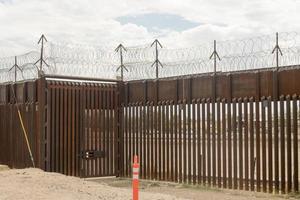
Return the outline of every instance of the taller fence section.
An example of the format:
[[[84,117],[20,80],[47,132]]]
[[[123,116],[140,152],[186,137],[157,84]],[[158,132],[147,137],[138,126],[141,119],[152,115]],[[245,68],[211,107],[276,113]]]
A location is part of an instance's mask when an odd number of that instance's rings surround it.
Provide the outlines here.
[[[28,139],[28,144],[32,152],[34,162],[36,167],[43,168],[44,158],[42,149],[43,143],[43,135],[40,131],[40,122],[42,106],[39,105],[38,99],[40,91],[40,81],[30,81],[26,82],[13,84],[9,83],[0,85],[0,164],[6,164],[10,167],[15,168],[33,167],[25,135],[26,134]],[[22,127],[22,122],[24,126],[24,130]],[[20,111],[20,115],[18,114],[18,110]],[[26,133],[24,133],[25,129]]]
[[[170,181],[182,183],[199,184],[227,188],[269,192],[290,192],[299,190],[299,115],[299,102],[300,88],[296,81],[300,76],[300,70],[297,66],[289,69],[252,71],[248,71],[232,73],[218,73],[214,76],[210,74],[196,75],[188,77],[178,77],[154,80],[124,82],[124,99],[122,106],[123,133],[121,138],[123,147],[123,161],[122,176],[131,176],[131,166],[133,155],[139,155],[140,159],[141,178],[148,179]]]
[[[74,78],[68,77],[58,80],[47,80],[47,88],[46,101],[47,107],[46,118],[46,135],[47,141],[50,145],[46,148],[47,162],[46,170],[61,173],[68,175],[86,177],[114,176],[118,174],[118,148],[119,144],[118,137],[118,107],[119,97],[118,88],[119,84],[116,82],[108,82],[96,80],[77,80]]]

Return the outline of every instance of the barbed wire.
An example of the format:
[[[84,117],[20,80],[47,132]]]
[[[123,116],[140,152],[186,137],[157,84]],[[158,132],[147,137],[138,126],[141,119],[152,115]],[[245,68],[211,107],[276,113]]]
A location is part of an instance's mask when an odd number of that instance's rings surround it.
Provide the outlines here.
[[[120,58],[113,48],[106,46],[97,46],[78,44],[47,42],[45,48],[45,59],[50,67],[44,67],[44,73],[49,74],[53,74],[107,78],[116,78],[118,74],[116,70],[120,62]],[[238,40],[221,41],[217,42],[217,50],[221,59],[217,64],[217,71],[228,72],[226,71],[246,70],[260,68],[267,68],[276,66],[276,58],[274,54],[271,54],[275,44],[275,34],[271,35],[266,35]],[[164,67],[159,69],[159,76],[163,77],[212,72],[213,70],[213,63],[209,58],[213,50],[213,42],[208,42],[193,47],[177,49],[166,47],[159,49],[159,57]],[[124,64],[128,70],[124,75],[124,80],[144,79],[155,78],[155,68],[150,67],[155,58],[155,49],[149,44],[135,46],[125,47],[127,51],[123,54]],[[296,32],[279,33],[279,44],[283,54],[279,59],[279,66],[295,65],[300,64],[300,34]],[[37,69],[33,64],[39,59],[39,52],[33,51],[22,55],[18,56],[18,64],[23,70],[18,79],[29,79],[37,77]],[[11,81],[12,73],[7,71],[14,63],[14,57],[0,58],[0,82]]]

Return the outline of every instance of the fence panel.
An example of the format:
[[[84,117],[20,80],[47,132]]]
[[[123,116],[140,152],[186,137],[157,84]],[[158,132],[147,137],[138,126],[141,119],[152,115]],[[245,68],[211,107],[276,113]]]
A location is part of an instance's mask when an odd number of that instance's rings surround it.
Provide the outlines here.
[[[282,85],[286,72],[279,71],[279,79],[277,83],[267,81],[270,73],[266,71],[240,75],[236,74],[227,76],[217,75],[215,90],[207,86],[196,87],[205,80],[206,82],[212,78],[204,76],[196,77],[188,77],[140,82],[136,81],[126,82],[127,88],[125,94],[123,110],[128,111],[130,115],[124,115],[123,122],[127,128],[124,132],[124,149],[126,160],[124,164],[128,168],[124,172],[126,177],[130,176],[130,166],[132,155],[137,154],[141,157],[142,173],[142,178],[192,184],[199,184],[244,190],[286,193],[299,190],[299,179],[298,175],[299,165],[299,98],[298,91],[291,85]],[[253,87],[248,87],[242,79],[249,79],[254,83]],[[285,91],[294,91],[295,95],[289,94]],[[215,99],[213,95],[214,90],[217,94]],[[149,155],[144,152],[150,152],[150,159]],[[278,93],[282,95],[277,98]],[[226,81],[226,86],[222,86]],[[265,83],[268,87],[264,88]]]

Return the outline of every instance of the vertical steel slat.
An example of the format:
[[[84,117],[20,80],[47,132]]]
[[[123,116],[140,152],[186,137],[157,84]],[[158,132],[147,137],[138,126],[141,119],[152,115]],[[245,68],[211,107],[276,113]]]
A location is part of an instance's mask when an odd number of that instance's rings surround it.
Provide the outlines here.
[[[107,136],[106,132],[107,126],[107,94],[107,90],[105,86],[103,84],[102,89],[102,123],[102,134],[103,150],[105,155],[103,159],[103,167],[102,165],[103,172],[102,174],[103,176],[107,174],[107,161],[108,153],[106,144]]]
[[[112,143],[111,143],[113,135],[111,131],[112,121],[113,123],[113,117],[111,112],[113,104],[112,99],[112,93],[111,86],[109,85],[107,85],[107,91],[108,89],[107,98],[107,112],[108,116],[107,121],[107,148],[108,152],[107,163],[107,175],[111,175],[112,173],[112,166],[113,168],[111,161],[113,160],[112,157]]]
[[[162,103],[162,122],[161,126],[162,126],[161,144],[162,150],[160,155],[162,164],[161,165],[162,168],[160,168],[162,171],[162,180],[166,180],[166,117],[166,103],[164,100]]]
[[[262,132],[261,131],[262,137],[262,171],[263,193],[267,191],[266,172],[266,138],[266,122],[265,117],[266,119],[265,108],[265,101],[266,101],[265,97],[262,97],[261,110],[261,114],[262,118],[261,122],[262,122],[261,128]]]
[[[7,126],[8,138],[9,154],[8,152],[10,162],[9,163],[9,167],[13,167],[14,163],[13,154],[13,133],[12,135],[13,131],[13,119],[14,121],[13,114],[13,107],[11,103],[8,103],[7,106],[8,106],[7,113],[8,111],[8,116],[7,118],[9,121],[6,120],[6,121],[8,125]],[[38,144],[37,142],[37,145],[39,148]],[[40,153],[36,154],[39,155],[39,154]]]
[[[158,164],[156,167],[157,167],[158,171],[158,180],[161,180],[161,124],[162,106],[161,102],[158,102],[158,111],[157,115],[158,113],[157,128],[157,141],[156,146],[158,149],[158,154],[155,155],[157,155],[156,160]]]
[[[104,106],[103,104],[104,118],[104,126],[103,128],[104,134],[103,138],[104,142],[104,149],[105,153],[104,162],[104,173],[103,175],[105,176],[109,174],[109,158],[110,154],[109,149],[109,136],[110,138],[109,129],[109,116],[110,118],[109,111],[110,102],[109,95],[109,90],[107,85],[104,85],[103,89],[104,91],[103,96]]]
[[[5,157],[7,165],[10,166],[11,166],[10,163],[11,159],[10,158],[11,151],[10,153],[10,145],[9,124],[7,120],[10,119],[9,108],[9,106],[7,102],[5,102],[3,106],[3,115],[2,119],[3,125],[3,131],[5,135],[6,138],[5,141],[2,141],[5,143],[6,153],[6,157]],[[7,90],[5,90],[6,95],[7,94]],[[35,104],[34,106],[34,112],[35,110]],[[7,117],[4,117],[5,116]]]
[[[115,134],[115,129],[117,126],[116,122],[115,109],[115,92],[113,86],[114,85],[110,85],[110,101],[111,103],[109,111],[110,111],[110,119],[112,119],[108,122],[110,122],[110,138],[109,136],[110,142],[110,175],[117,175],[116,170],[117,170],[117,166],[115,160],[115,153],[116,153],[115,149],[117,145],[115,142],[116,139],[116,143],[119,138],[117,138],[117,134]]]
[[[100,145],[99,128],[100,121],[99,118],[99,109],[100,111],[99,104],[100,102],[99,97],[101,86],[99,85],[97,85],[95,92],[95,106],[94,110],[95,114],[95,121],[94,119],[95,127],[95,147],[99,152],[101,149]],[[96,159],[95,168],[96,174],[97,176],[101,176],[100,173],[100,159],[102,158],[98,158]]]
[[[192,158],[193,166],[193,184],[196,184],[196,168],[197,164],[196,151],[197,150],[196,147],[196,99],[193,99],[192,102],[192,111],[191,109],[192,113],[192,152],[193,160]]]
[[[55,88],[55,120],[56,118],[55,123],[55,172],[60,172],[60,125],[59,127],[60,123],[60,90],[59,88]]]
[[[103,177],[106,173],[106,158],[108,155],[107,156],[106,143],[106,107],[106,89],[104,85],[101,85],[101,104],[100,106],[101,110],[100,114],[101,118],[101,131],[100,129],[101,135],[101,148],[104,153],[104,157],[102,158],[101,159],[101,174]]]
[[[135,141],[136,155],[140,155],[139,142],[140,141],[139,136],[140,136],[139,133],[139,125],[140,127],[139,118],[139,108],[140,110],[139,102],[136,102],[136,108],[135,112],[136,110],[135,116],[136,114],[135,121],[136,122],[135,129]]]
[[[11,116],[10,129],[11,140],[10,141],[10,147],[12,162],[12,167],[14,168],[18,168],[17,163],[18,165],[17,160],[18,160],[17,157],[19,151],[20,145],[19,146],[19,141],[16,137],[17,128],[18,124],[16,125],[13,123],[17,120],[16,115],[17,111],[16,113],[15,103],[13,102],[11,102],[10,107]],[[16,145],[15,149],[13,145],[15,143]],[[43,138],[39,139],[43,141]],[[43,160],[40,162],[44,162],[44,160]],[[13,153],[13,152],[17,152],[18,153]]]
[[[183,125],[183,182],[186,183],[187,181],[187,129],[186,131],[187,118],[186,120],[187,116],[186,108],[187,106],[185,98],[183,101],[183,123],[182,121]]]
[[[87,84],[82,84],[80,88],[80,102],[81,100],[80,109],[81,116],[80,119],[80,123],[81,127],[80,130],[80,151],[82,152],[86,150],[86,146],[85,145],[86,141],[85,134],[85,128],[87,123],[85,115],[86,110],[86,106],[87,102],[86,101],[87,99],[86,94],[87,96],[86,88]],[[81,165],[80,174],[81,177],[86,177],[86,161],[82,156],[80,164]]]
[[[68,123],[69,119],[68,114],[69,111],[68,106],[69,88],[67,84],[67,83],[64,82],[64,109],[64,125],[63,123],[64,129],[64,174],[67,175],[68,175],[69,171],[69,136],[68,132],[69,126],[68,128],[69,122]]]
[[[5,144],[2,146],[6,149],[5,158],[5,164],[6,162],[9,167],[10,163],[10,159],[9,144],[9,135],[7,119],[9,119],[8,109],[8,105],[7,102],[4,102],[3,107],[2,118],[1,116],[3,127],[3,133],[6,139],[1,141]],[[5,96],[7,92],[7,90],[6,89],[5,92]],[[35,111],[35,108],[34,109]],[[5,116],[7,117],[4,117]]]
[[[68,123],[69,145],[69,168],[69,175],[74,176],[73,174],[75,170],[74,168],[75,166],[74,158],[75,152],[74,146],[75,140],[73,133],[74,131],[74,127],[73,123],[74,119],[73,120],[74,115],[73,110],[73,95],[74,83],[70,83],[69,88],[69,92],[68,107],[69,111],[68,112]]]
[[[76,153],[76,176],[79,177],[80,175],[80,152],[81,154],[80,145],[80,87],[79,83],[76,84],[75,93],[75,131],[76,145],[75,149]]]
[[[142,117],[143,115],[142,121],[143,127],[142,125],[143,141],[143,174],[144,172],[143,177],[145,180],[147,177],[148,171],[147,169],[148,165],[147,158],[148,160],[147,153],[148,152],[147,145],[147,135],[148,137],[147,130],[148,130],[146,125],[147,121],[146,123],[147,118],[146,116],[147,112],[146,107],[146,103],[145,100],[142,104],[143,108]]]
[[[113,175],[119,177],[123,175],[122,171],[123,169],[123,159],[124,157],[122,156],[124,143],[123,140],[123,130],[122,117],[121,119],[123,112],[122,107],[119,101],[119,89],[120,85],[112,85],[113,89],[113,109],[112,107],[113,119],[114,119],[112,124],[113,138],[112,142],[113,144],[113,162],[112,160],[113,166]]]
[[[226,100],[224,99],[222,99],[221,107],[222,111],[222,122],[220,120],[220,102],[218,102],[218,129],[219,139],[218,143],[219,149],[218,155],[219,154],[218,158],[218,162],[221,163],[218,165],[219,171],[219,187],[221,187],[221,180],[223,183],[223,188],[227,188],[227,181],[228,183],[227,176],[227,167],[226,169],[227,164],[227,160],[226,153],[227,155],[226,146],[226,140],[228,140],[230,139],[226,137],[226,111],[225,113],[226,105]],[[222,175],[222,181],[221,178],[221,168],[223,172]],[[221,146],[222,148],[222,157],[221,159]],[[222,147],[221,145],[221,136],[222,137]],[[221,123],[222,123],[222,127],[221,128]],[[231,168],[228,169],[231,170]],[[229,149],[228,152],[229,154]],[[222,129],[222,133],[221,131]],[[221,165],[222,162],[222,166]]]
[[[211,113],[210,109],[211,101],[210,99],[207,99],[207,114],[206,112],[207,116],[206,120],[207,122],[207,173],[208,185],[211,185],[211,117]]]
[[[239,98],[238,101],[238,156],[239,164],[238,162],[239,174],[239,189],[242,190],[243,188],[243,125],[242,116],[243,118],[242,103],[243,103],[241,98]]]
[[[111,90],[109,85],[106,85],[106,91],[107,89],[106,98],[106,111],[107,115],[106,116],[106,149],[107,153],[106,162],[106,174],[104,175],[110,175],[111,173],[111,162],[110,164],[111,158],[111,147],[110,143],[111,133],[110,128],[111,130],[111,119],[112,121],[111,115],[111,111],[110,113],[111,107],[111,97],[110,99],[111,94]]]
[[[280,159],[281,167],[281,180],[280,178],[281,184],[281,192],[284,193],[286,192],[285,181],[285,169],[286,171],[285,163],[286,165],[285,156],[285,127],[284,104],[284,96],[280,96],[280,151],[281,161]]]
[[[6,148],[6,152],[4,155],[4,150],[3,152],[2,150],[3,154],[2,160],[8,165],[9,165],[9,149],[8,142],[9,144],[8,136],[7,125],[6,121],[8,117],[7,112],[7,104],[5,99],[2,105],[1,104],[2,109],[0,121],[1,121],[2,126],[0,132],[1,130],[1,134],[3,134],[4,139],[0,141],[1,145],[5,150]],[[6,96],[7,90],[5,89],[2,94],[4,96]],[[5,116],[7,117],[4,117]]]
[[[158,142],[159,138],[158,134],[159,120],[160,119],[159,116],[160,111],[159,110],[159,102],[155,102],[154,105],[154,135],[155,133],[154,142],[155,140],[154,147],[154,179],[157,180],[158,180],[158,166],[159,168],[158,159]]]
[[[14,142],[13,142],[14,140],[16,145],[17,143],[18,142],[13,139],[15,139],[14,136],[16,134],[12,134],[16,132],[14,129],[15,129],[15,126],[13,126],[13,122],[16,121],[14,114],[15,113],[14,110],[14,106],[10,101],[9,108],[9,118],[7,119],[11,119],[9,121],[9,131],[8,129],[10,141],[9,143],[10,143],[9,147],[10,145],[10,167],[15,168],[16,166],[15,167],[15,162],[14,155],[17,155],[12,153],[14,152],[13,150],[13,146]],[[17,144],[15,151],[17,152],[18,150],[18,146]]]
[[[255,125],[256,139],[256,158],[255,162],[256,166],[256,187],[258,192],[261,191],[261,185],[260,168],[260,153],[261,155],[260,148],[260,143],[261,145],[260,139],[261,135],[260,134],[260,110],[259,105],[260,103],[258,99],[256,97],[255,102],[255,117],[256,121]]]
[[[4,153],[3,153],[6,147],[5,144],[5,135],[3,131],[3,121],[4,117],[2,116],[4,116],[2,112],[4,111],[2,111],[3,107],[1,101],[0,103],[0,163],[6,163],[5,159],[4,158]],[[0,97],[2,95],[1,91],[0,93]]]
[[[8,157],[8,161],[9,159],[8,165],[9,167],[13,167],[13,160],[12,141],[13,137],[12,132],[12,118],[13,120],[12,111],[12,106],[10,102],[7,102],[6,107],[6,111],[5,116],[7,116],[7,117],[3,119],[5,119],[6,129],[7,134],[6,134],[8,138],[7,140],[8,140],[7,144],[8,148],[8,153],[7,151]]]
[[[55,163],[56,165],[55,158],[56,154],[55,153],[56,141],[55,143],[56,138],[55,131],[55,119],[56,121],[55,112],[55,98],[56,92],[54,88],[50,88],[49,86],[49,90],[51,90],[51,145],[51,170],[52,172],[56,172]],[[30,118],[30,115],[28,115],[28,118]],[[32,133],[30,129],[31,135]]]
[[[5,139],[5,133],[3,131],[3,121],[4,117],[2,109],[3,109],[3,106],[1,102],[0,103],[0,163],[6,163],[6,160],[4,158],[4,153],[3,153],[6,148],[5,141],[4,143]],[[1,91],[0,93],[0,97],[2,95]]]
[[[117,139],[117,134],[115,134],[115,128],[117,124],[115,123],[116,121],[116,116],[114,115],[115,105],[115,92],[113,86],[114,85],[110,85],[110,103],[111,101],[109,112],[110,110],[110,119],[112,120],[109,120],[110,126],[110,138],[109,136],[110,142],[110,174],[108,175],[116,175],[116,171],[115,154],[115,145],[114,140],[120,139],[118,137]]]
[[[84,109],[85,109],[85,115],[86,121],[84,128],[84,133],[85,143],[84,142],[85,149],[83,150],[91,150],[90,143],[90,137],[91,139],[90,133],[91,121],[90,117],[91,105],[91,84],[87,84],[86,93],[86,105]],[[86,177],[90,177],[91,175],[91,168],[90,170],[91,164],[91,160],[87,159],[85,162],[86,167],[85,171],[86,169],[85,175],[86,173]]]
[[[171,101],[170,104],[170,132],[169,130],[170,138],[170,142],[169,140],[170,146],[170,176],[171,174],[170,179],[171,181],[175,181],[174,176],[174,165],[175,167],[176,163],[174,163],[174,148],[175,144],[174,137],[176,128],[174,126],[174,101]]]
[[[236,189],[237,189],[237,121],[236,119],[237,115],[236,100],[234,97],[233,102],[233,114],[232,118],[233,128],[233,160],[233,188]]]
[[[30,142],[31,138],[31,134],[29,131],[28,113],[27,110],[28,110],[27,105],[26,99],[22,99],[24,100],[21,103],[21,112],[24,119],[23,120],[24,126],[28,133],[28,139]],[[50,122],[47,120],[47,146],[49,154],[47,154],[47,160],[48,170],[51,171],[51,155],[52,157],[51,151],[52,149],[50,148],[51,142],[51,132],[50,126],[51,128],[52,119]],[[23,162],[21,164],[22,168],[24,168],[28,166],[31,166],[30,160],[30,156],[28,154],[28,150],[26,144],[25,138],[23,136],[22,140],[23,150],[22,154],[22,158]],[[51,119],[51,108],[49,112],[47,112],[47,119]],[[51,102],[49,99],[51,99],[51,94],[48,95],[48,100]],[[20,134],[22,134],[22,128],[20,125]],[[48,105],[49,108],[51,105],[49,106],[49,102]]]
[[[145,144],[147,149],[146,152],[147,152],[146,155],[147,158],[146,163],[147,167],[146,168],[146,174],[145,178],[150,179],[151,179],[151,160],[150,156],[151,154],[150,152],[151,148],[150,143],[151,145],[150,136],[151,132],[150,131],[150,102],[146,102],[145,112],[145,135]]]
[[[245,158],[244,165],[245,183],[245,190],[249,190],[249,155],[248,138],[249,138],[248,133],[248,102],[248,98],[244,98],[244,160]]]
[[[201,107],[202,115],[201,119],[202,123],[202,167],[202,172],[203,184],[206,184],[206,176],[207,178],[206,171],[207,161],[206,156],[206,125],[205,121],[206,117],[205,109],[206,105],[205,107],[206,100],[204,99],[202,99],[201,102]]]
[[[64,108],[64,123],[63,125],[64,129],[63,133],[64,137],[63,141],[64,149],[64,174],[67,175],[68,175],[68,125],[67,127],[68,123],[68,90],[65,82],[64,84],[64,102],[63,106],[64,104],[63,110]]]
[[[154,103],[152,100],[150,103],[150,119],[151,121],[150,126],[150,130],[151,138],[150,136],[151,146],[150,150],[151,154],[150,152],[151,160],[150,158],[151,162],[150,160],[151,164],[151,168],[150,170],[151,172],[151,176],[150,174],[152,181],[155,177],[154,169],[155,165],[154,166],[155,162],[155,156],[154,152],[155,152],[154,146],[155,132],[154,134],[155,116],[154,110],[155,108]]]
[[[180,134],[179,127],[180,122],[179,124],[178,107],[179,103],[177,100],[174,104],[174,145],[175,143],[174,148],[174,178],[175,182],[178,182],[178,174],[179,174],[178,170],[179,166],[178,157],[178,142],[179,144],[178,137],[179,132]]]
[[[22,113],[21,103],[15,102],[13,104],[14,119],[13,130],[14,130],[12,134],[14,135],[14,139],[12,142],[16,144],[16,147],[12,147],[13,151],[15,150],[13,149],[17,149],[15,154],[14,157],[15,168],[19,168],[23,167],[21,165],[23,161],[22,155],[23,147],[23,138],[19,137],[16,136],[19,135],[20,131],[20,123],[16,123],[14,122],[19,122],[19,119],[17,113],[17,103],[19,106],[20,112]],[[45,166],[45,170],[48,170],[47,162],[47,155],[48,149],[46,145],[45,147],[45,151],[46,149],[45,155],[46,156],[42,158],[45,160],[42,160],[46,163]],[[42,137],[42,141],[46,143],[47,141],[46,139],[47,133],[46,131],[44,137]],[[16,94],[17,96],[17,93]]]
[[[80,159],[81,161],[80,155],[81,151],[80,146],[81,141],[80,143],[80,114],[81,116],[80,109],[80,87],[77,83],[75,93],[76,100],[74,101],[76,102],[75,105],[76,110],[75,111],[75,121],[76,129],[75,133],[76,137],[76,176],[80,176]]]
[[[267,111],[268,119],[268,154],[268,165],[267,163],[268,169],[268,180],[269,186],[268,184],[269,192],[270,193],[274,192],[273,191],[273,161],[272,157],[273,155],[272,150],[273,146],[272,143],[273,139],[272,124],[272,110],[271,101],[271,97],[268,97],[267,99],[268,113]]]
[[[178,157],[179,165],[179,175],[178,173],[179,179],[179,183],[182,183],[182,177],[183,173],[182,168],[183,159],[182,152],[182,135],[183,137],[182,128],[182,116],[183,102],[181,101],[179,101],[179,115],[178,119],[179,123],[179,129],[178,138],[179,142],[178,147],[179,153],[178,151],[179,155]]]
[[[192,169],[191,164],[191,133],[192,135],[191,130],[191,104],[190,99],[187,103],[187,130],[188,128],[187,132],[188,136],[187,138],[188,142],[187,150],[188,156],[187,155],[188,159],[188,183],[191,184],[191,167]]]
[[[293,182],[294,192],[298,192],[299,190],[298,170],[298,164],[299,160],[298,155],[298,112],[297,99],[297,95],[293,95],[293,132],[293,153],[294,151],[293,158],[293,167],[294,171],[293,178]]]
[[[97,115],[96,111],[97,105],[96,107],[97,102],[96,97],[97,99],[97,94],[98,84],[94,84],[91,93],[92,91],[91,101],[92,99],[91,106],[91,120],[92,118],[91,126],[92,130],[91,139],[91,144],[93,152],[98,150],[97,145],[97,136],[96,138],[97,132],[97,126],[96,128],[97,122]],[[94,158],[93,160],[92,158],[92,169],[93,177],[94,177],[98,176],[97,169],[97,164],[98,158]]]
[[[288,95],[286,98],[286,121],[287,141],[287,191],[288,193],[291,192],[292,186],[292,167],[291,152],[292,148],[291,147],[291,133],[292,135],[291,128],[291,105],[290,100],[291,102],[291,97]]]
[[[50,109],[49,114],[48,112],[48,117],[51,119],[49,123],[48,121],[48,126],[47,130],[49,134],[48,133],[49,140],[48,138],[49,144],[48,143],[49,147],[50,156],[48,156],[48,162],[47,160],[49,167],[49,171],[52,171],[53,169],[52,162],[52,150],[51,146],[53,138],[52,137],[52,125],[53,121],[51,117],[52,113],[52,109]],[[29,144],[32,139],[32,135],[30,131],[29,116],[28,109],[28,105],[26,99],[24,99],[22,105],[22,109],[24,118],[24,125],[28,133],[28,136]],[[30,160],[30,156],[28,154],[28,150],[26,144],[25,138],[23,136],[23,141],[24,149],[23,153],[24,157],[23,167],[31,166]],[[50,94],[48,100],[48,106],[50,103],[50,107],[52,108],[51,102],[52,94]],[[26,152],[27,149],[27,154]],[[21,130],[22,132],[22,129]]]
[[[68,88],[67,93],[68,91],[67,104],[67,124],[66,124],[68,131],[67,130],[68,146],[68,167],[67,174],[70,175],[71,175],[72,171],[72,144],[73,142],[71,134],[71,116],[72,116],[71,111],[72,98],[71,95],[71,88],[68,84],[67,86]]]
[[[216,157],[217,166],[216,164],[217,172],[217,183],[218,187],[221,187],[222,183],[221,178],[221,168],[222,170],[221,164],[222,160],[221,153],[221,119],[220,102],[220,98],[217,98],[216,101],[216,131],[216,141],[217,143],[216,150],[217,148]]]
[[[233,134],[232,129],[232,122],[231,117],[232,119],[232,114],[231,109],[232,111],[231,105],[232,107],[231,101],[228,101],[227,104],[227,131],[228,137],[227,135],[228,141],[228,163],[227,161],[228,165],[228,188],[231,189],[232,189],[233,186],[232,181],[232,147],[232,138]],[[226,165],[226,163],[224,160],[224,165]],[[225,102],[226,104],[226,101]]]
[[[90,146],[90,150],[94,151],[96,150],[95,145],[95,120],[96,122],[95,113],[95,92],[96,86],[97,85],[93,84],[91,90],[91,109],[90,107],[91,115],[91,124],[90,122],[91,131],[89,140],[91,141]],[[96,175],[96,170],[95,165],[96,159],[92,159],[90,165],[91,163],[91,176],[95,177]]]
[[[63,118],[64,112],[64,106],[63,102],[64,92],[63,85],[60,89],[60,104],[59,102],[60,108],[60,119],[59,123],[60,129],[60,173],[64,173],[64,131],[63,127],[64,123],[64,116]]]
[[[5,137],[6,135],[4,131],[3,130],[3,126],[2,128],[4,119],[3,112],[3,107],[4,107],[0,101],[0,163],[7,163],[6,159],[4,158],[5,156],[4,151],[7,147],[6,146],[5,140],[6,141]],[[1,92],[0,95],[1,97]]]
[[[114,133],[114,137],[113,141],[114,145],[113,150],[114,148],[113,158],[114,156],[113,163],[114,167],[112,168],[114,169],[113,174],[117,176],[118,177],[123,176],[123,166],[124,156],[122,156],[124,143],[124,137],[123,122],[122,117],[123,119],[123,113],[122,106],[120,100],[120,92],[119,85],[113,85],[113,100],[114,104],[113,111],[112,110],[114,117],[113,126],[112,128]]]
[[[3,108],[2,112],[2,116],[0,120],[2,120],[3,129],[2,130],[4,131],[2,131],[4,135],[5,139],[6,140],[1,140],[2,142],[3,148],[7,149],[6,150],[5,159],[4,157],[5,163],[7,163],[8,166],[9,164],[9,139],[7,125],[6,120],[8,119],[8,115],[7,110],[8,106],[6,102],[4,102],[2,108]],[[6,89],[4,92],[4,95],[6,95]],[[5,116],[7,117],[2,117]]]
[[[279,193],[279,136],[278,119],[278,101],[276,98],[273,102],[273,112],[274,118],[273,116],[274,124],[273,122],[274,126],[273,130],[274,132],[274,167],[275,185],[275,193]]]
[[[103,108],[104,104],[103,91],[103,86],[101,83],[99,86],[99,131],[99,140],[100,150],[104,152],[104,156],[106,153],[104,147],[104,131],[103,127],[104,121],[104,115]],[[99,165],[99,170],[100,176],[103,176],[104,172],[104,159],[106,158],[100,158]]]
[[[93,88],[93,84],[89,84],[88,95],[87,94],[88,100],[87,105],[86,110],[87,108],[87,118],[88,122],[86,128],[87,128],[86,137],[87,145],[87,149],[85,150],[92,150],[92,121],[93,123],[92,114],[92,100]],[[93,160],[95,159],[88,159],[87,162],[87,176],[89,177],[93,177]]]
[[[250,167],[250,190],[253,191],[254,191],[254,174],[255,170],[254,147],[254,119],[253,102],[253,98],[252,96],[249,100],[249,127],[250,145]]]
[[[212,178],[212,185],[215,186],[216,186],[216,153],[216,133],[215,120],[216,112],[215,105],[216,107],[215,98],[213,98],[213,101],[211,103],[212,108],[211,117],[212,120],[211,121],[212,126],[211,127],[211,134],[212,148],[211,152],[212,156],[211,155],[212,159],[211,165],[212,163],[212,174],[211,172]]]
[[[152,106],[152,102],[148,101],[147,104],[147,139],[147,145],[148,150],[147,155],[147,159],[148,169],[147,167],[148,175],[148,179],[153,179],[153,146],[152,139],[153,141],[152,123],[153,123],[152,120],[153,113]]]
[[[129,142],[128,140],[129,149],[128,147],[129,152],[128,157],[129,155],[128,162],[128,175],[130,178],[131,174],[130,175],[131,171],[131,167],[132,159],[131,161],[133,153],[132,150],[132,104],[129,104],[128,107],[129,108],[128,115],[129,115],[128,118],[129,121],[128,126],[128,138]]]
[[[72,142],[72,171],[71,175],[74,176],[75,176],[76,166],[76,154],[77,156],[76,149],[76,145],[77,139],[76,141],[76,136],[75,132],[76,132],[75,118],[76,114],[75,109],[75,84],[72,84],[71,95],[72,102],[71,107],[72,105],[71,114],[71,122],[72,130],[71,128]]]
[[[104,138],[105,144],[105,150],[106,154],[105,159],[105,174],[103,175],[108,175],[110,172],[110,168],[109,170],[110,164],[110,153],[109,140],[110,134],[109,130],[110,120],[110,115],[109,110],[110,104],[110,100],[109,95],[110,97],[110,92],[108,86],[109,85],[105,85],[105,93],[104,97],[105,105],[104,109],[105,115],[104,122],[105,120],[105,128],[104,130],[105,134]]]
[[[136,121],[137,115],[136,117],[137,110],[136,112],[137,108],[137,103],[133,103],[132,118],[132,147],[133,155],[131,156],[137,155],[136,140],[136,125],[137,127]],[[133,162],[133,158],[131,158],[132,160]]]
[[[166,180],[169,181],[170,181],[170,158],[171,160],[170,153],[170,144],[169,146],[170,140],[169,142],[170,136],[170,102],[168,101],[166,101],[166,135],[165,139],[166,143]]]
[[[144,138],[143,125],[144,127],[143,122],[143,117],[144,119],[143,112],[143,102],[140,102],[139,105],[139,127],[138,131],[139,135],[138,133],[139,143],[137,143],[141,146],[139,147],[140,151],[140,161],[141,165],[140,170],[141,177],[144,178],[144,164],[145,166],[144,159],[145,161],[144,153],[143,140]]]
[[[198,167],[197,172],[198,176],[197,183],[200,184],[201,182],[201,172],[202,168],[201,166],[202,164],[201,159],[202,161],[201,150],[201,123],[200,119],[201,113],[200,114],[201,108],[201,99],[197,99],[197,158],[198,164],[197,162]]]
[[[124,176],[127,177],[128,177],[128,163],[129,157],[128,159],[129,154],[129,150],[128,149],[129,145],[128,141],[129,143],[128,128],[128,104],[126,104],[128,103],[124,104],[124,120],[123,118],[124,126],[124,135],[125,133],[124,140],[124,156],[123,154],[124,158]]]

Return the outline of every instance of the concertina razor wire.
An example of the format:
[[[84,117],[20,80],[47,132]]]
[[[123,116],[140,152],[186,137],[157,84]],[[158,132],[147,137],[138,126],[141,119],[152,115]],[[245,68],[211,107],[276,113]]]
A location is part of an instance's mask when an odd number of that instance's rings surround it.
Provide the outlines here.
[[[43,70],[45,74],[91,77],[94,78],[110,78],[114,79],[121,75],[115,70],[119,67],[120,59],[118,53],[114,51],[114,47],[110,49],[97,46],[76,44],[47,42],[45,45],[45,60],[50,67],[44,66]],[[271,53],[275,43],[275,34],[239,40],[221,41],[217,41],[217,51],[221,59],[217,64],[217,71],[222,72],[246,70],[262,68],[276,67],[276,55]],[[169,48],[165,46],[159,50],[159,58],[164,67],[159,69],[159,77],[165,77],[214,72],[213,61],[208,58],[213,51],[213,43],[212,42],[192,47],[179,49]],[[123,55],[124,64],[128,70],[124,74],[124,80],[151,79],[155,78],[155,68],[150,67],[155,59],[155,50],[150,43],[144,45],[129,47],[125,45],[126,51]],[[297,65],[300,64],[300,34],[296,32],[279,33],[279,45],[283,54],[279,59],[279,66]],[[37,51],[32,51],[25,54],[17,56],[18,60],[18,64],[23,72],[18,71],[17,80],[24,80],[38,78],[37,67],[33,64],[39,59],[40,53]],[[14,56],[10,57],[0,57],[0,82],[8,82],[13,80],[14,73],[8,71],[14,64]]]

